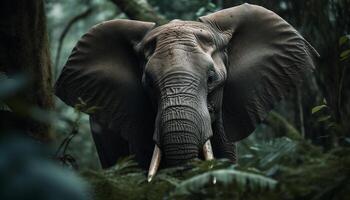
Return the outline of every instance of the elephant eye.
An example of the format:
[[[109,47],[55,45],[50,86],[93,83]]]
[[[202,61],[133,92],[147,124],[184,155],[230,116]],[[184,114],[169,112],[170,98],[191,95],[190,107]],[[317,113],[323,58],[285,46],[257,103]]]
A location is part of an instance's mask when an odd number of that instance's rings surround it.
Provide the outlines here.
[[[203,50],[207,52],[207,51],[211,51],[212,47],[214,43],[212,36],[207,32],[206,31],[202,31],[195,34],[195,35],[197,39],[197,41],[200,46]]]
[[[211,45],[213,42],[212,38],[210,34],[203,31],[202,31],[198,33],[197,32],[196,36],[199,40],[205,44],[207,44]]]

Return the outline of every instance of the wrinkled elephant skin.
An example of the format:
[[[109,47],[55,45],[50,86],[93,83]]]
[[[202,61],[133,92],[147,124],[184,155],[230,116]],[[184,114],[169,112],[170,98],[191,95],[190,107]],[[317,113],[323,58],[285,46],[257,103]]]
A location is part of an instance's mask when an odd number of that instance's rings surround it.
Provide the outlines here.
[[[235,162],[235,143],[252,133],[257,125],[262,122],[275,103],[279,101],[292,89],[300,83],[306,73],[313,70],[318,54],[308,42],[290,25],[276,14],[262,7],[248,4],[219,11],[206,16],[200,17],[198,21],[188,21],[174,20],[162,26],[157,26],[153,23],[130,20],[113,20],[96,25],[80,39],[68,60],[55,86],[56,95],[69,105],[74,106],[80,98],[87,103],[87,107],[98,106],[97,112],[90,114],[91,129],[103,168],[112,166],[119,157],[133,154],[140,165],[146,168],[153,158],[150,174],[154,174],[160,162],[164,166],[171,166],[183,163],[195,158],[211,159],[216,158],[227,158]]]

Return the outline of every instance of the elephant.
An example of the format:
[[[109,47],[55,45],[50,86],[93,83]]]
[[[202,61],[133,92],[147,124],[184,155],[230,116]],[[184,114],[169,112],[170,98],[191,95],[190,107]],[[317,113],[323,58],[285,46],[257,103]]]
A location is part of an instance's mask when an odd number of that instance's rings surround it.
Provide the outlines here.
[[[103,22],[91,28],[78,42],[74,48],[55,85],[55,93],[62,101],[71,106],[77,105],[79,97],[89,106],[98,106],[97,112],[90,113],[91,130],[102,167],[107,168],[115,164],[118,158],[132,154],[141,167],[149,169],[150,178],[154,175],[159,165],[163,167],[179,165],[196,158],[204,159],[223,158],[236,162],[235,143],[251,134],[264,119],[272,108],[293,89],[301,84],[307,74],[315,70],[318,53],[292,26],[275,13],[257,5],[243,4],[201,17],[196,21],[173,20],[163,25],[135,20],[119,19]]]

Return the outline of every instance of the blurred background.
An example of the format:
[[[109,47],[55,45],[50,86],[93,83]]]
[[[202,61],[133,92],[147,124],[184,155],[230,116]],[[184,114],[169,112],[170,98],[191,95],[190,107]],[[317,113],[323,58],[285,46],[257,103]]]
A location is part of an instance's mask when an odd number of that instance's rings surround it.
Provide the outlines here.
[[[326,152],[339,148],[350,147],[350,82],[349,78],[350,48],[350,0],[258,0],[245,1],[233,0],[92,0],[46,0],[10,1],[2,2],[0,26],[1,55],[0,64],[0,125],[1,141],[7,144],[11,135],[28,136],[44,146],[46,152],[62,165],[72,169],[85,170],[99,170],[100,167],[95,147],[90,134],[88,116],[80,112],[83,102],[75,108],[68,107],[53,95],[52,86],[79,38],[95,24],[111,19],[126,18],[156,22],[161,25],[173,19],[196,20],[200,16],[247,2],[263,6],[275,12],[291,24],[314,46],[321,56],[316,71],[308,77],[303,86],[296,89],[271,112],[265,122],[248,138],[239,143],[239,157],[242,163],[249,162],[252,157],[270,153],[275,146],[265,144],[280,143],[282,138],[298,141],[307,141]],[[0,162],[6,162],[5,157],[0,157]],[[12,151],[16,147],[8,147],[8,151]],[[38,158],[35,152],[33,158]]]
[[[317,50],[321,56],[317,71],[309,77],[303,86],[290,94],[290,98],[282,102],[270,115],[266,122],[260,126],[249,140],[267,140],[271,138],[292,135],[308,139],[326,148],[330,148],[340,142],[346,142],[344,133],[349,133],[349,113],[350,109],[349,96],[350,83],[348,78],[349,72],[346,68],[349,64],[347,51],[349,46],[350,12],[350,1],[310,0],[305,1],[287,0],[244,1],[230,0],[219,0],[215,1],[205,0],[179,0],[175,1],[167,0],[132,1],[104,0],[52,1],[48,0],[46,6],[48,29],[50,41],[50,50],[52,57],[54,77],[56,78],[64,65],[72,49],[81,36],[97,23],[107,20],[119,18],[129,18],[141,20],[162,22],[173,19],[196,20],[201,16],[225,8],[231,7],[246,2],[261,5],[279,14],[297,29]],[[97,167],[96,153],[89,132],[88,116],[82,115],[80,122],[79,133],[73,140],[69,150],[75,157],[79,158],[78,162],[85,167]],[[69,108],[57,101],[57,110],[67,118],[75,117],[73,109]],[[59,138],[64,137],[64,132],[67,128],[61,120],[54,124],[60,134],[55,134]],[[146,14],[137,14],[137,9],[151,9],[155,15],[150,17]],[[128,6],[138,6],[138,8],[128,10]],[[312,108],[318,106],[315,111],[312,115]]]

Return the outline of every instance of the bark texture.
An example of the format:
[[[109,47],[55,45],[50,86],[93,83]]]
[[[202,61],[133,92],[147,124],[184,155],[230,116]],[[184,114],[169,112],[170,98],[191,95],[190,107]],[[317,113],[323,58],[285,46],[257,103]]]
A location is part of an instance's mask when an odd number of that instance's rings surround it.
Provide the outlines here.
[[[156,12],[152,7],[147,1],[148,0],[111,0],[114,4],[118,6],[122,12],[123,12],[131,19],[137,20],[154,22],[160,25],[167,23],[168,21],[164,16]]]
[[[6,102],[13,111],[22,113],[22,117],[29,112],[28,107],[38,107],[42,109],[49,110],[53,108],[53,97],[51,88],[52,84],[51,71],[51,65],[48,44],[48,38],[46,30],[46,19],[43,0],[5,0],[0,3],[0,63],[0,71],[4,72],[10,77],[16,74],[25,74],[28,79],[28,83],[25,89],[16,96],[14,101]],[[39,139],[46,141],[51,139],[50,129],[49,125],[29,120],[25,128],[28,133]],[[20,101],[22,106],[18,106]]]

